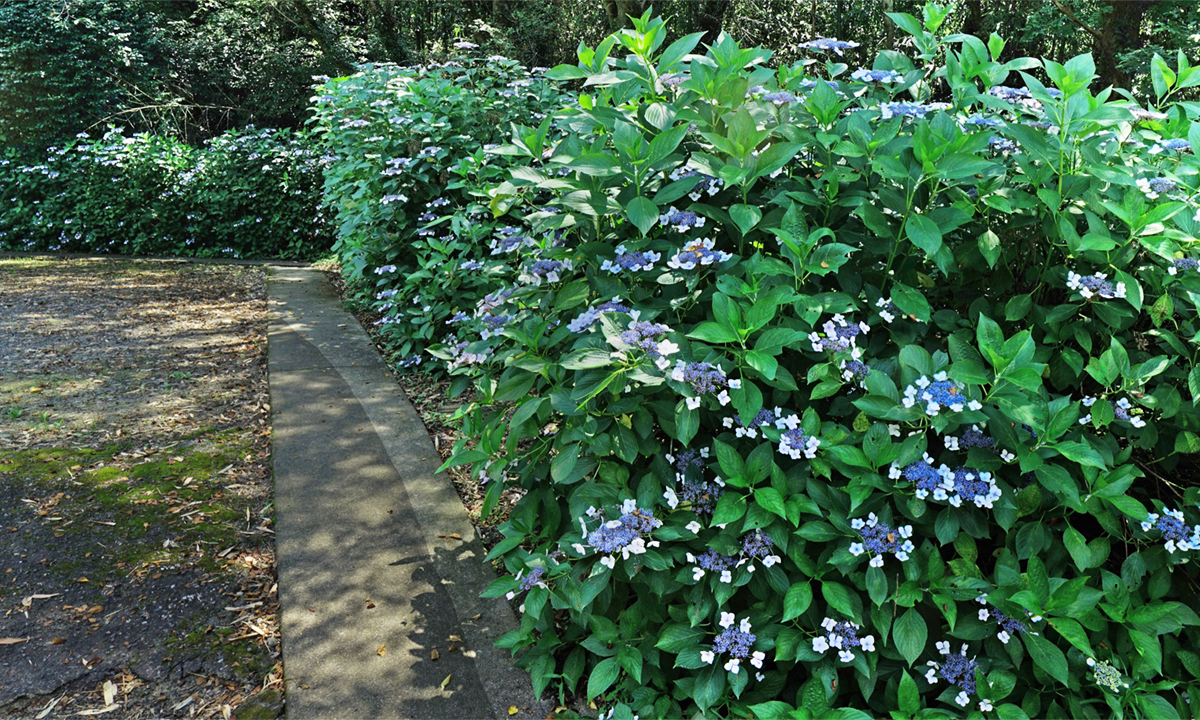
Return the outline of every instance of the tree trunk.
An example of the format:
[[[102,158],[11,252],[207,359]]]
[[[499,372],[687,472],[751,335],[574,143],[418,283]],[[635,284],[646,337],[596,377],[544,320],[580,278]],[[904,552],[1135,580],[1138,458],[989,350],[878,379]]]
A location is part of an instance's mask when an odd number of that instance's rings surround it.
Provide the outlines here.
[[[1144,42],[1141,27],[1145,11],[1160,0],[1104,0],[1107,8],[1104,20],[1095,44],[1097,67],[1102,87],[1112,86],[1129,90],[1129,77],[1118,65],[1120,52],[1143,48]]]

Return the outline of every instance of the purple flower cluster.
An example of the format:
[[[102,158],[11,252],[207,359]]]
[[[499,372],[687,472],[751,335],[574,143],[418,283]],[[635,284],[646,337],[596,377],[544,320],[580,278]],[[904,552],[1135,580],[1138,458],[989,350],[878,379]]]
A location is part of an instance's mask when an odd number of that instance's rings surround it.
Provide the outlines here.
[[[743,618],[735,628],[735,617],[733,613],[722,612],[719,625],[724,629],[716,638],[710,651],[701,651],[701,660],[707,664],[714,664],[717,655],[729,654],[730,658],[723,666],[727,672],[739,673],[741,660],[749,657],[751,664],[760,669],[766,656],[764,652],[752,652],[752,647],[757,637],[751,632],[752,628],[748,618]],[[757,679],[763,680],[762,673],[756,673]]]
[[[1072,271],[1068,271],[1068,279],[1066,288],[1077,291],[1086,299],[1098,296],[1103,299],[1126,298],[1126,285],[1121,281],[1114,286],[1107,278],[1106,274],[1097,272],[1092,276],[1082,276]]]
[[[573,266],[570,260],[562,260],[540,259],[527,266],[526,271],[519,276],[519,280],[539,287],[543,281],[553,283],[561,281],[561,274],[572,270]]]
[[[654,360],[660,369],[664,369],[670,365],[665,356],[673,354],[679,350],[678,346],[664,337],[673,330],[666,325],[635,320],[629,325],[629,329],[621,333],[620,338],[622,342],[634,348],[642,350],[648,357]]]
[[[1188,140],[1184,138],[1169,139],[1161,140],[1152,147],[1149,151],[1150,154],[1158,154],[1165,151],[1170,151],[1182,153],[1190,150],[1190,144]]]
[[[970,696],[976,693],[975,673],[978,668],[978,664],[975,658],[966,658],[968,646],[964,643],[960,654],[951,654],[948,641],[941,641],[936,644],[939,651],[945,658],[941,662],[927,661],[929,669],[925,676],[927,681],[931,684],[936,684],[939,678],[959,688],[960,692],[955,698],[955,702],[964,708],[970,703]]]
[[[873,511],[867,519],[857,518],[852,520],[851,525],[860,535],[863,541],[851,543],[849,550],[856,557],[865,552],[871,554],[870,567],[882,567],[884,563],[883,555],[891,553],[902,562],[909,559],[909,555],[915,548],[910,539],[913,532],[912,525],[892,527],[880,521]]]
[[[619,552],[625,560],[631,555],[642,554],[650,547],[657,546],[657,541],[646,542],[643,536],[662,526],[662,521],[657,519],[649,512],[638,508],[635,500],[625,500],[622,505],[622,513],[618,519],[604,521],[602,513],[594,512],[590,513],[593,517],[600,516],[602,523],[594,530],[588,533],[585,518],[579,518],[580,525],[586,536],[588,545],[608,556],[600,561],[610,569],[615,567],[615,554]]]
[[[660,226],[672,226],[677,232],[684,233],[693,228],[700,228],[704,226],[706,218],[690,210],[685,210],[681,211],[673,207],[669,207],[667,212],[659,216],[659,222]]]
[[[903,81],[903,75],[893,70],[868,70],[864,68],[860,68],[851,73],[851,79],[866,83],[891,83]]]
[[[990,605],[979,610],[978,617],[980,621],[993,621],[1000,627],[996,637],[1006,645],[1015,635],[1027,633],[1034,634],[1027,622],[1008,616],[995,606]],[[1034,623],[1042,621],[1041,616],[1035,616],[1027,612],[1027,620]],[[975,599],[981,604],[987,605],[983,595]]]
[[[1173,510],[1163,507],[1161,516],[1156,513],[1150,513],[1147,520],[1140,523],[1143,531],[1148,532],[1153,529],[1159,531],[1166,542],[1164,547],[1172,554],[1177,550],[1186,551],[1194,549],[1200,549],[1200,525],[1196,525],[1190,528],[1186,525],[1183,513],[1178,510]]]
[[[544,567],[539,566],[531,570],[528,575],[524,576],[521,580],[520,591],[525,592],[542,583],[545,573]]]
[[[778,91],[764,95],[762,99],[777,106],[779,106],[797,101],[796,98],[792,93],[785,91]]]
[[[724,186],[724,180],[685,168],[678,168],[669,174],[669,178],[674,181],[689,177],[699,177],[697,183],[688,194],[689,198],[696,202],[705,194],[711,197],[718,193]]]
[[[1179,188],[1179,184],[1169,178],[1161,177],[1153,178],[1141,178],[1136,181],[1137,187],[1146,195],[1148,199],[1157,199],[1160,194],[1165,194],[1173,192]]]
[[[512,226],[508,226],[498,230],[500,237],[492,241],[489,245],[492,255],[512,252],[526,246],[530,246],[534,244],[532,240],[520,234],[520,229]]]
[[[711,514],[724,491],[722,486],[714,482],[704,482],[688,480],[682,480],[677,500],[690,503],[694,513],[698,515]]]
[[[820,626],[825,629],[825,634],[815,637],[812,642],[813,651],[822,654],[832,648],[838,650],[839,658],[844,664],[854,661],[854,648],[858,648],[863,652],[875,652],[875,647],[873,635],[859,636],[858,632],[862,626],[849,621],[836,621],[831,618],[826,617]]]
[[[844,50],[860,47],[858,43],[851,41],[844,41],[828,38],[818,38],[800,44],[796,47],[807,49],[827,51],[832,51],[841,56]]]
[[[1172,275],[1176,275],[1180,270],[1200,272],[1200,261],[1194,258],[1181,258],[1173,261],[1172,265],[1168,269],[1168,274]]]
[[[693,581],[698,582],[708,571],[719,574],[721,582],[728,584],[732,582],[732,569],[743,564],[745,560],[738,561],[737,558],[720,554],[711,548],[699,556],[693,556],[690,552],[686,554],[687,561],[694,564],[693,570]]]
[[[748,557],[762,559],[772,555],[773,541],[769,536],[760,529],[756,529],[742,538],[742,550],[744,555]]]
[[[722,406],[728,404],[731,399],[726,388],[739,388],[741,384],[740,380],[728,379],[723,369],[716,365],[705,362],[697,362],[687,363],[682,360],[678,360],[671,374],[672,380],[689,384],[696,396],[685,399],[687,406],[691,409],[697,409],[701,403],[701,396],[708,393],[716,394],[717,399]]]
[[[869,329],[867,325],[861,322],[856,324],[848,322],[842,314],[836,314],[822,326],[823,334],[815,332],[810,333],[808,337],[815,352],[836,352],[851,351],[855,358],[859,356],[861,351],[856,347],[856,339],[861,334],[866,334]]]
[[[686,244],[667,263],[668,267],[675,269],[691,270],[699,266],[704,266],[724,262],[732,258],[731,254],[721,251],[714,251],[715,241],[710,239],[697,239]]]
[[[500,333],[512,318],[506,315],[500,314],[484,313],[480,318],[482,325],[481,337],[485,340],[489,339],[493,336],[499,336]]]
[[[1019,146],[1013,141],[999,136],[993,136],[989,141],[989,148],[997,152],[1019,153]]]
[[[948,503],[959,508],[965,501],[974,503],[978,507],[991,508],[995,500],[1001,497],[1002,492],[990,473],[964,467],[952,469],[944,464],[935,469],[931,458],[926,453],[922,460],[910,464],[902,469],[894,462],[889,469],[889,479],[904,479],[914,484],[916,497],[923,500],[932,495],[934,500]]]
[[[617,247],[615,257],[611,260],[604,260],[600,269],[614,274],[618,274],[623,271],[649,271],[654,269],[654,264],[661,258],[661,254],[652,251],[640,252],[629,252],[623,244]]]
[[[945,109],[949,106],[944,103],[933,103],[925,104],[914,102],[900,102],[886,102],[879,105],[879,109],[881,113],[881,119],[887,120],[893,117],[922,118],[928,113]]]
[[[724,427],[734,429],[736,437],[744,437],[757,438],[759,429],[768,426],[773,426],[781,430],[786,429],[788,425],[781,423],[782,409],[777,406],[774,411],[764,408],[760,410],[747,426],[742,423],[739,415],[728,416],[722,419]]]
[[[907,387],[904,393],[903,405],[907,408],[914,407],[919,401],[925,404],[924,411],[928,416],[937,416],[943,407],[953,412],[961,412],[965,409],[977,411],[982,409],[982,404],[975,400],[969,400],[962,393],[963,388],[949,379],[945,370],[934,374],[932,382],[928,377],[923,376]]]
[[[841,360],[840,366],[843,372],[843,379],[848,382],[852,382],[862,386],[870,375],[872,371],[869,366],[857,359]]]
[[[817,449],[821,442],[819,438],[807,436],[802,428],[795,426],[783,433],[779,441],[778,450],[781,454],[786,455],[792,459],[798,459],[802,457],[812,459],[816,457]]]
[[[620,302],[616,296],[612,300],[584,311],[574,320],[568,324],[568,328],[573,332],[579,333],[592,327],[600,318],[601,314],[608,312],[630,314],[635,320],[640,316],[640,312],[633,310]]]

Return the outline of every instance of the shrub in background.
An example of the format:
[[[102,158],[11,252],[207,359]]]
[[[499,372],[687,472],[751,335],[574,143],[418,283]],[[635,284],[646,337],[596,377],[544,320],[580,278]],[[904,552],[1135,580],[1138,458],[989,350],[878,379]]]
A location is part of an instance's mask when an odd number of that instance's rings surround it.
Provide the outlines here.
[[[61,148],[50,148],[45,162],[27,166],[13,156],[0,162],[0,250],[172,255],[194,257],[313,259],[328,252],[331,242],[319,204],[322,181],[321,161],[305,133],[248,128],[214,138],[198,149],[168,137],[146,134],[126,137],[116,128],[95,142],[82,137]]]
[[[465,436],[452,460],[490,481],[485,516],[506,486],[522,493],[492,554],[511,570],[488,594],[522,598],[520,628],[501,639],[530,671],[536,688],[583,692],[621,717],[713,714],[746,717],[1188,717],[1200,701],[1197,612],[1200,494],[1191,453],[1200,452],[1200,369],[1194,362],[1200,282],[1196,107],[1169,100],[1200,77],[1181,54],[1174,69],[1157,57],[1151,69],[1161,111],[1091,86],[1096,71],[1088,55],[1063,64],[1024,58],[1002,61],[1003,39],[938,35],[947,11],[930,4],[922,17],[890,15],[912,38],[915,58],[888,51],[855,71],[838,60],[853,43],[819,38],[805,47],[822,60],[768,69],[769,50],[740,48],[727,36],[697,55],[694,34],[663,48],[664,23],[646,16],[549,76],[584,81],[584,91],[552,116],[563,137],[524,127],[499,151],[528,161],[491,192],[491,207],[510,227],[493,247],[502,262],[477,269],[488,295],[462,317],[455,339],[432,350],[453,373],[473,380],[478,401],[462,412]],[[377,176],[397,150],[372,144],[370,172]],[[388,257],[365,253],[363,273],[384,272]],[[446,222],[470,224],[464,210]]]
[[[327,80],[316,99],[314,120],[330,160],[325,170],[325,202],[334,214],[337,230],[336,248],[350,287],[358,289],[360,300],[382,314],[381,334],[407,366],[419,363],[425,347],[452,332],[462,312],[472,310],[491,284],[490,275],[510,270],[495,260],[494,244],[510,242],[511,229],[493,218],[486,189],[500,182],[510,161],[485,149],[510,135],[512,123],[540,117],[544,107],[562,105],[556,87],[542,77],[543,67],[530,72],[506,57],[471,58],[472,43],[463,41],[458,49],[463,53],[447,63],[419,67],[371,66],[352,76]]]

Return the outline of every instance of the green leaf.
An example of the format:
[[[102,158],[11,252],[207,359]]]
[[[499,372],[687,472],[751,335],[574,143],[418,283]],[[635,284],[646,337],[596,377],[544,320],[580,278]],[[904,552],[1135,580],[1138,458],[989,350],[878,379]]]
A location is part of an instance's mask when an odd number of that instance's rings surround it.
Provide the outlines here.
[[[659,218],[658,207],[647,198],[639,196],[632,199],[625,207],[627,217],[640,231],[643,236],[657,224]]]
[[[1085,443],[1071,441],[1055,443],[1050,446],[1065,457],[1081,464],[1104,470],[1108,467],[1098,452]]]
[[[887,580],[882,570],[877,567],[869,567],[866,574],[866,584],[869,597],[876,606],[881,606],[886,599],[888,594],[887,589]]]
[[[743,236],[749,233],[762,219],[762,212],[758,207],[745,204],[734,204],[729,209],[729,214]]]
[[[920,709],[919,690],[917,684],[909,673],[901,670],[901,676],[898,693],[898,706],[901,712],[910,716],[915,714]]]
[[[1200,437],[1195,433],[1188,431],[1182,431],[1176,436],[1174,448],[1176,453],[1189,454],[1200,452]]]
[[[859,605],[847,587],[839,583],[824,580],[821,587],[823,596],[829,608],[837,610],[841,614],[854,620],[859,620]]]
[[[908,218],[906,225],[906,232],[909,239],[916,245],[925,251],[930,256],[934,255],[942,246],[942,234],[940,229],[934,221],[922,215],[913,215]]]
[[[913,607],[912,607],[893,624],[892,635],[896,648],[905,659],[910,667],[924,651],[928,634],[926,623],[922,617]]]
[[[1147,664],[1154,670],[1154,675],[1162,674],[1162,647],[1158,638],[1143,632],[1132,629],[1128,631],[1136,651]]]
[[[1087,634],[1080,623],[1074,620],[1066,618],[1055,618],[1050,621],[1050,625],[1063,637],[1074,646],[1089,657],[1095,657],[1095,653],[1088,640]]]
[[[574,370],[590,369],[609,366],[612,362],[611,354],[608,350],[590,349],[584,349],[569,353],[561,359],[561,364],[565,369]]]
[[[914,316],[919,320],[926,322],[930,321],[931,308],[926,298],[920,291],[899,283],[892,287],[891,299],[895,304],[905,315]]]
[[[598,663],[591,673],[588,682],[587,694],[589,699],[595,698],[606,691],[616,680],[620,673],[620,669],[617,657],[610,657]]]
[[[1021,636],[1029,653],[1035,664],[1052,677],[1065,685],[1069,685],[1069,671],[1065,653],[1053,643],[1040,636],[1024,632]]]
[[[736,333],[723,325],[713,322],[704,322],[687,335],[687,337],[713,343],[728,343],[737,342],[739,339]]]
[[[1080,571],[1084,571],[1090,566],[1091,554],[1090,550],[1086,544],[1086,540],[1082,533],[1072,527],[1068,526],[1064,535],[1064,544],[1067,550],[1075,564]]]
[[[774,700],[748,706],[750,711],[754,717],[760,720],[789,720],[794,709],[791,705],[781,701]]]
[[[790,585],[784,599],[782,622],[786,622],[800,616],[810,607],[813,597],[811,584],[807,581]]]
[[[994,267],[1002,252],[1001,244],[998,235],[991,230],[987,230],[979,236],[977,243],[980,252],[990,267]]]
[[[759,488],[754,490],[754,497],[757,504],[764,509],[777,515],[782,518],[786,519],[786,510],[784,498],[780,492],[770,487]]]

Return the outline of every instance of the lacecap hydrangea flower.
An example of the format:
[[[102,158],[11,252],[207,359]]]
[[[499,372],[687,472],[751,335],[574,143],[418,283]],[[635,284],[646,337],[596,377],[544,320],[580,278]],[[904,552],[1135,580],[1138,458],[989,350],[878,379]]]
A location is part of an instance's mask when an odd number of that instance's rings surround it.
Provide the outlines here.
[[[1157,154],[1168,151],[1180,153],[1190,151],[1190,142],[1185,138],[1175,138],[1169,139],[1161,140],[1149,149],[1149,154]]]
[[[859,637],[858,631],[863,627],[850,621],[839,621],[826,617],[820,626],[825,629],[825,634],[816,636],[811,643],[813,651],[822,654],[832,648],[838,651],[839,659],[846,664],[854,661],[854,649],[858,648],[861,652],[875,652],[874,636],[870,635]]]
[[[1155,530],[1159,531],[1165,541],[1165,547],[1169,553],[1173,553],[1177,550],[1186,551],[1200,548],[1200,525],[1196,525],[1190,528],[1185,524],[1185,517],[1180,510],[1172,510],[1162,507],[1162,515],[1155,513],[1149,513],[1147,520],[1141,523],[1142,531],[1149,532]]]
[[[869,70],[864,68],[860,68],[851,73],[851,79],[857,81],[867,83],[891,83],[903,81],[903,74],[890,70]]]
[[[1098,272],[1089,277],[1082,276],[1072,271],[1068,271],[1068,279],[1066,287],[1079,292],[1086,300],[1096,296],[1103,299],[1126,298],[1126,283],[1120,282],[1114,286],[1108,279],[1106,274]]]
[[[621,244],[615,249],[616,256],[611,260],[605,260],[601,265],[601,270],[616,274],[626,271],[636,272],[653,270],[655,263],[661,259],[661,254],[649,251],[643,252],[631,252],[626,249],[625,245]]]
[[[916,498],[924,500],[932,496],[935,501],[946,502],[955,507],[961,507],[964,502],[970,502],[981,508],[990,508],[1003,494],[990,473],[965,467],[953,469],[944,464],[935,470],[931,457],[926,453],[922,459],[902,468],[895,462],[889,468],[889,479],[904,479],[914,483]]]
[[[1180,270],[1200,272],[1200,260],[1193,258],[1181,258],[1173,261],[1171,266],[1167,270],[1168,274],[1173,275],[1177,275]],[[1200,212],[1197,216],[1200,217]]]
[[[699,215],[693,211],[685,210],[681,211],[673,207],[669,207],[667,212],[659,216],[659,224],[663,226],[671,226],[678,232],[682,233],[686,232],[692,228],[700,228],[704,226],[706,220],[704,216]]]
[[[589,330],[600,318],[603,313],[621,313],[629,315],[636,321],[640,316],[640,311],[634,310],[622,303],[618,297],[613,297],[612,300],[586,310],[568,324],[568,329],[577,333]]]
[[[719,624],[724,630],[717,636],[710,651],[701,651],[701,660],[707,664],[713,664],[718,655],[728,654],[730,658],[723,666],[726,671],[736,673],[740,672],[740,664],[743,659],[750,658],[750,663],[757,668],[761,668],[766,657],[765,653],[751,650],[757,637],[751,632],[752,628],[748,618],[744,618],[735,626],[736,619],[733,613],[722,612]],[[758,674],[758,679],[762,680],[762,675]]]
[[[850,553],[857,557],[865,552],[871,554],[870,567],[882,567],[884,563],[884,555],[889,553],[894,555],[899,561],[906,561],[915,548],[910,539],[914,530],[911,525],[892,527],[880,521],[873,511],[867,519],[855,518],[851,520],[851,527],[857,530],[863,542],[852,542],[849,548]]]
[[[583,517],[579,518],[581,529],[587,541],[587,545],[604,554],[600,563],[611,569],[615,567],[616,557],[618,553],[627,561],[631,555],[644,554],[648,548],[658,546],[658,541],[647,541],[643,537],[662,525],[662,521],[657,519],[649,512],[638,508],[635,500],[627,499],[622,504],[620,518],[605,521],[603,512],[591,508],[588,517],[601,519],[601,523],[597,528],[589,532],[587,528],[587,520]],[[585,555],[586,549],[581,545],[577,545],[575,549]]]
[[[630,346],[642,350],[650,359],[654,360],[657,367],[663,371],[671,365],[666,356],[674,354],[679,350],[679,346],[664,337],[673,330],[666,325],[635,320],[631,322],[628,329],[620,335],[621,341]]]
[[[827,51],[832,51],[841,56],[844,50],[860,47],[858,43],[851,41],[842,41],[830,38],[819,38],[799,44],[797,47],[807,49]]]
[[[749,425],[744,425],[737,414],[723,418],[722,422],[724,427],[734,430],[736,438],[742,437],[757,438],[760,427],[773,426],[780,430],[788,429],[787,421],[783,417],[783,410],[777,406],[774,411],[764,408],[759,411],[751,421]]]
[[[1122,680],[1121,672],[1107,661],[1098,661],[1093,658],[1087,658],[1087,664],[1092,670],[1097,685],[1108,689],[1114,692],[1119,692],[1122,687],[1128,688],[1129,684]]]
[[[808,337],[815,352],[839,352],[850,351],[855,359],[861,356],[861,351],[857,346],[857,338],[860,334],[864,335],[869,331],[869,327],[863,322],[856,323],[848,322],[842,314],[836,314],[822,325],[822,333],[811,332]]]
[[[1161,177],[1154,178],[1141,178],[1136,181],[1137,187],[1146,195],[1148,199],[1157,199],[1160,194],[1166,194],[1174,191],[1178,188],[1178,184],[1169,178]]]
[[[992,621],[999,627],[996,637],[1006,645],[1015,635],[1026,634],[1039,635],[1033,632],[1029,624],[1040,622],[1043,618],[1039,615],[1034,615],[1026,611],[1027,620],[1009,617],[998,608],[988,604],[984,596],[978,596],[975,601],[986,606],[978,611],[978,617],[981,622]]]
[[[668,260],[667,266],[673,269],[688,270],[694,269],[699,266],[705,266],[726,261],[734,257],[730,254],[722,251],[714,251],[715,241],[711,239],[698,239],[689,242]]]
[[[964,644],[960,653],[956,654],[951,653],[949,641],[941,641],[935,644],[944,658],[941,662],[927,661],[928,668],[925,677],[930,684],[936,684],[939,678],[960,689],[954,700],[960,707],[966,707],[970,702],[970,696],[976,693],[975,673],[979,665],[974,658],[967,658],[968,645]],[[981,710],[987,701],[981,701]]]
[[[963,386],[949,380],[945,370],[935,374],[932,380],[925,376],[918,379],[913,385],[909,385],[904,392],[903,406],[907,408],[914,407],[919,401],[925,404],[924,411],[928,416],[937,416],[944,407],[953,412],[961,412],[965,409],[977,411],[982,409],[982,404],[975,400],[969,399],[962,394]]]
[[[696,409],[701,405],[702,395],[713,394],[723,407],[731,401],[727,388],[741,388],[741,381],[737,379],[729,379],[721,367],[705,362],[693,362],[689,363],[678,359],[671,375],[672,380],[689,384],[696,395],[686,399],[687,408]]]

